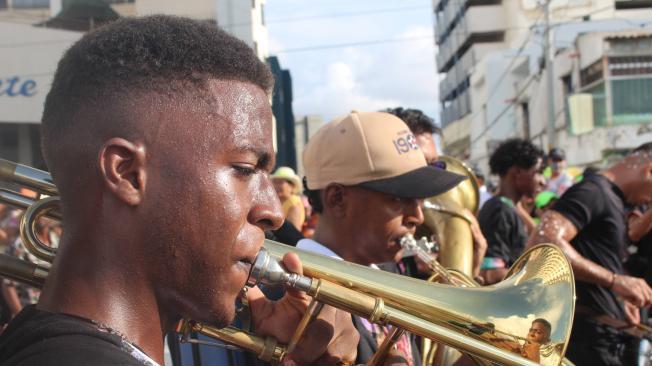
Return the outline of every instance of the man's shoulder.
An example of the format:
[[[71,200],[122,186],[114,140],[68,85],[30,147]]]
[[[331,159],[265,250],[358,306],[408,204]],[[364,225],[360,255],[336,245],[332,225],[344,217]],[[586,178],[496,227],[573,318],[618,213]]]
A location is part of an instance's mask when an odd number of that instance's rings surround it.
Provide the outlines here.
[[[491,198],[485,202],[478,214],[478,220],[487,219],[494,219],[502,213],[507,214],[516,214],[514,210],[514,205],[512,201],[502,196],[497,195]]]
[[[112,334],[102,332],[91,324],[74,317],[41,311],[32,306],[27,308],[13,320],[0,338],[0,365],[89,365],[140,365],[134,358],[120,348],[121,338]]]
[[[63,335],[47,338],[39,342],[30,344],[25,346],[2,362],[3,365],[27,366],[62,365],[78,366],[85,365],[115,366],[119,365],[142,366],[136,359],[115,345],[99,338],[80,334],[75,335]]]

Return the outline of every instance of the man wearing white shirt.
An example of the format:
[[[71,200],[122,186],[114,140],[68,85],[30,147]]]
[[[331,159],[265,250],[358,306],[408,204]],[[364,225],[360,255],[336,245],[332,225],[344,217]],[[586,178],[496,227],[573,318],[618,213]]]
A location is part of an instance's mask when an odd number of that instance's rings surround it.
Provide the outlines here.
[[[457,185],[465,177],[428,165],[412,133],[405,123],[391,114],[379,112],[364,113],[353,112],[324,126],[310,139],[303,152],[303,160],[306,177],[306,190],[313,208],[320,216],[313,238],[299,241],[296,247],[367,266],[392,260],[401,247],[398,241],[407,234],[413,234],[417,226],[423,222],[422,203],[424,198],[438,195]],[[357,363],[366,363],[388,331],[357,317],[354,322],[361,335]],[[415,365],[420,363],[418,351],[409,337],[405,336],[397,342],[394,355],[403,358],[407,364]]]

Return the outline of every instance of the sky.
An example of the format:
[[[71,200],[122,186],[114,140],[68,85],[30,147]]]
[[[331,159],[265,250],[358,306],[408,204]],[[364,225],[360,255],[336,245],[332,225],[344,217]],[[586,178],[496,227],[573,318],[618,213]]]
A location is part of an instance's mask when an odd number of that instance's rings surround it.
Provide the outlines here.
[[[439,121],[438,78],[435,68],[435,52],[432,7],[430,0],[266,0],[265,17],[270,39],[270,55],[278,56],[282,67],[290,71],[293,83],[293,106],[295,117],[318,114],[328,121],[353,110],[368,111],[400,106],[419,109]],[[407,39],[402,41],[360,45],[349,44],[383,40]],[[302,49],[343,44],[350,46],[297,51]]]

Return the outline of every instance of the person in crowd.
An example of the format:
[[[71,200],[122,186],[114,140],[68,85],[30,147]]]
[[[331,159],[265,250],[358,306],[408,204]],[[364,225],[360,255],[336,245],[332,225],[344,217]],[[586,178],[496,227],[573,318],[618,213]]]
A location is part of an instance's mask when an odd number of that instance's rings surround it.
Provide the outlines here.
[[[485,203],[479,213],[478,218],[481,230],[487,240],[488,246],[486,254],[482,264],[482,274],[486,284],[492,284],[502,280],[509,267],[523,252],[528,238],[526,233],[524,224],[518,213],[516,206],[523,196],[533,197],[537,192],[541,178],[543,152],[529,141],[516,138],[507,140],[500,144],[490,157],[489,163],[492,174],[497,174],[500,180],[497,194]]]
[[[291,223],[298,231],[302,230],[306,215],[305,208],[301,199],[300,195],[303,190],[301,180],[296,174],[292,168],[288,167],[279,167],[272,175],[272,181],[278,197],[280,199],[285,220]]]
[[[533,321],[527,334],[525,343],[521,348],[521,355],[526,358],[536,362],[540,362],[540,352],[541,346],[550,342],[550,337],[552,329],[550,322],[542,318],[538,318]]]
[[[445,162],[439,160],[437,145],[434,138],[435,135],[441,136],[441,129],[435,125],[434,120],[419,110],[415,109],[406,109],[400,107],[392,109],[387,109],[385,112],[392,114],[401,119],[409,128],[414,135],[417,144],[422,151],[428,164],[442,169],[446,168]],[[480,229],[479,224],[474,214],[465,209],[465,213],[471,222],[471,231],[473,238],[473,258],[472,273],[474,277],[478,276],[480,271],[480,266],[485,254],[487,246],[487,242]],[[412,268],[412,274],[416,277],[429,277],[430,270],[416,257],[413,264],[411,260],[402,261],[406,268]],[[436,254],[432,253],[433,260]]]
[[[630,242],[628,252],[633,253],[624,261],[624,268],[627,273],[632,276],[643,278],[648,285],[652,285],[652,212],[647,205],[640,205],[636,207],[630,207],[628,211],[628,235]],[[629,341],[625,343],[624,362],[633,364],[637,362],[641,349],[648,341],[638,337],[630,337]],[[649,325],[650,308],[642,308],[640,314],[640,323]]]
[[[413,232],[423,222],[422,199],[446,192],[465,178],[428,165],[411,131],[399,118],[383,112],[352,112],[325,125],[312,136],[303,151],[303,161],[306,178],[306,193],[315,211],[319,212],[320,216],[313,238],[299,241],[296,247],[367,266],[392,261],[401,247],[399,242],[402,237]],[[354,322],[361,336],[356,363],[366,363],[388,332],[388,328],[370,324],[367,320],[354,317]],[[418,349],[411,336],[403,335],[393,350],[393,357],[403,359],[410,365],[420,364]],[[336,145],[337,149],[329,148]]]
[[[639,205],[652,203],[652,142],[640,146],[622,160],[597,174],[585,175],[582,181],[571,187],[543,216],[528,244],[530,246],[540,243],[552,243],[560,247],[570,260],[576,280],[576,310],[571,337],[566,356],[577,365],[620,365],[623,354],[623,338],[619,330],[608,325],[603,319],[609,318],[634,324],[639,322],[639,308],[652,305],[652,289],[643,279],[626,275],[623,270],[622,257],[628,241],[628,232],[626,220],[626,205]]]
[[[420,110],[416,109],[398,107],[396,108],[389,108],[383,111],[394,115],[402,120],[409,128],[414,135],[416,142],[423,153],[427,163],[431,165],[436,164],[439,160],[439,155],[437,145],[434,136],[441,137],[442,131],[434,122],[435,121]]]
[[[475,168],[474,171],[478,184],[479,198],[479,208],[481,209],[482,207],[493,195],[485,183],[486,182],[484,173],[479,168]]]
[[[573,185],[573,178],[566,170],[567,165],[565,151],[560,148],[552,148],[548,155],[548,161],[550,168],[550,176],[547,183],[546,190],[553,192],[558,196],[561,196],[569,187]]]
[[[121,19],[87,33],[66,51],[58,66],[42,114],[42,143],[44,156],[60,194],[63,216],[63,238],[37,305],[24,308],[0,335],[0,365],[163,365],[164,353],[163,338],[184,317],[220,327],[228,325],[235,315],[235,302],[247,280],[251,264],[263,243],[264,230],[279,228],[284,218],[269,175],[274,164],[272,113],[268,98],[274,77],[248,46],[211,23],[169,16]],[[288,364],[331,364],[352,362],[356,355],[357,334],[348,314],[327,306],[286,359]],[[268,301],[256,286],[246,293],[256,333],[288,342],[310,301],[305,294],[290,292],[277,302]],[[289,271],[303,273],[298,256],[289,253],[282,262]],[[315,331],[327,327],[331,332]]]

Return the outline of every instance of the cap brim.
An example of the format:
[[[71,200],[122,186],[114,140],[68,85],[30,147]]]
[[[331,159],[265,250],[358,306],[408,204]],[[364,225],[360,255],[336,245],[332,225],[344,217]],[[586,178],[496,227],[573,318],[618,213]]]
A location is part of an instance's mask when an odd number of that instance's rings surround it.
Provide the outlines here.
[[[419,199],[432,197],[445,192],[451,189],[468,177],[461,175],[449,172],[445,170],[431,166],[426,166],[395,177],[365,182],[357,185],[358,186],[404,198],[415,198]]]

